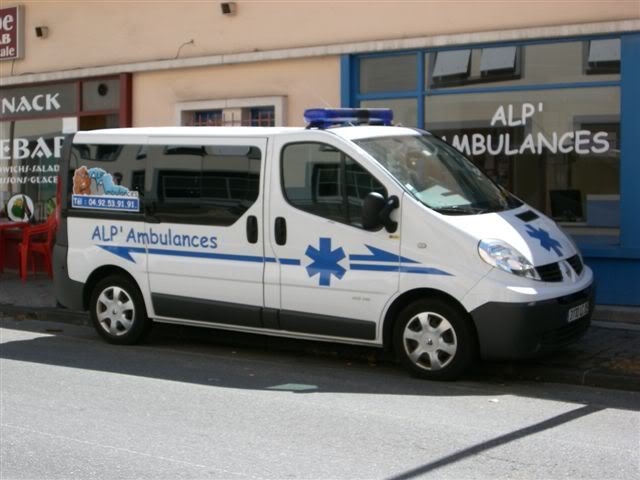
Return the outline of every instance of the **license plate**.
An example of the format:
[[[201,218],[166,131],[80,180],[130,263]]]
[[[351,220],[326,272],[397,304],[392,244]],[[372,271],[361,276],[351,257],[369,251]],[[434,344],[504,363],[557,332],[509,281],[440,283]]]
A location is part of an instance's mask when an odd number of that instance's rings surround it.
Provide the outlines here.
[[[572,322],[577,320],[587,315],[589,311],[589,301],[572,308],[568,312],[568,322]]]

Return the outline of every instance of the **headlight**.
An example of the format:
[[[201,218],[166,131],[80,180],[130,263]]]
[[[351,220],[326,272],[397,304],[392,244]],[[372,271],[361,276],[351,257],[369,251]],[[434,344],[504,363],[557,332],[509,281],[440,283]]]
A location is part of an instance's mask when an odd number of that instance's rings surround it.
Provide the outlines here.
[[[495,239],[485,239],[480,242],[478,246],[478,251],[481,258],[487,263],[493,266],[518,276],[537,280],[541,280],[532,264],[516,249],[507,243],[503,241]]]

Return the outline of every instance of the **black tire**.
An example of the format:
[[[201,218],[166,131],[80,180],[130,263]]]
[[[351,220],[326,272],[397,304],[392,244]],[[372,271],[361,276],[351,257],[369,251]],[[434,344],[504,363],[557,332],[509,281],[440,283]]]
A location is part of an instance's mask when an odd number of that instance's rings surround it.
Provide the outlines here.
[[[152,326],[152,322],[148,317],[142,296],[136,284],[127,277],[120,275],[111,275],[99,281],[92,290],[89,306],[90,314],[93,324],[98,334],[108,342],[113,344],[128,345],[137,343],[146,335]]]
[[[441,380],[454,380],[460,377],[477,357],[477,339],[469,316],[457,306],[441,299],[421,299],[410,304],[400,312],[394,325],[393,336],[394,352],[402,364],[414,375],[424,379]]]

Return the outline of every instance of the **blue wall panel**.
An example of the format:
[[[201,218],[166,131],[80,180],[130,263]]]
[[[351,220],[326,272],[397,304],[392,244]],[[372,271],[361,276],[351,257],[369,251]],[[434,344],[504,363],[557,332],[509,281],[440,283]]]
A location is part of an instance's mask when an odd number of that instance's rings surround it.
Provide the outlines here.
[[[620,186],[621,208],[621,246],[628,248],[640,248],[640,34],[624,35],[621,40],[621,135]]]
[[[596,280],[596,304],[617,305],[640,306],[640,260],[623,258],[585,258],[585,262],[594,272]]]

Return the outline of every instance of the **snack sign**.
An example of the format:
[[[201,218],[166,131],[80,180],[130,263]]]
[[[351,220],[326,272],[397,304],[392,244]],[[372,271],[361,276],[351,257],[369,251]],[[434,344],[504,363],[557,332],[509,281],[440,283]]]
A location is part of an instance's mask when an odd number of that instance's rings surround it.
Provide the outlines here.
[[[21,6],[15,6],[0,9],[0,60],[14,60],[23,57],[22,35],[23,31],[23,11]]]

